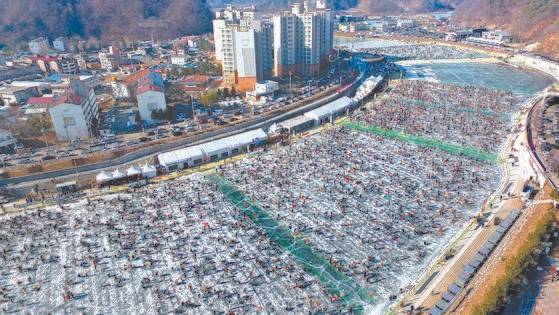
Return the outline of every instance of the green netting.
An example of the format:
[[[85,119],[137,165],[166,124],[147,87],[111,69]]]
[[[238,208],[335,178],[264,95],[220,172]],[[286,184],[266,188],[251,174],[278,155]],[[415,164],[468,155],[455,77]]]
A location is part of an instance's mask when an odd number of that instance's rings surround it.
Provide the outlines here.
[[[414,106],[419,106],[430,109],[446,109],[457,112],[465,112],[473,114],[479,114],[489,116],[500,116],[500,118],[506,118],[510,117],[510,113],[498,113],[492,110],[488,109],[482,109],[478,110],[466,107],[462,107],[449,104],[439,104],[429,103],[424,101],[405,98],[403,100],[405,105]]]
[[[313,251],[311,247],[302,240],[293,236],[288,228],[283,226],[269,215],[266,211],[259,206],[255,204],[249,199],[232,184],[223,178],[216,175],[208,175],[207,178],[212,182],[216,184],[218,189],[237,207],[241,209],[257,226],[263,229],[270,239],[289,252],[295,257],[298,262],[302,264],[305,271],[314,275],[327,287],[331,294],[338,296],[343,303],[354,311],[359,312],[367,305],[375,304],[376,300],[367,290],[361,287],[343,273],[338,270],[325,259]]]
[[[440,149],[450,153],[467,157],[487,162],[498,162],[498,155],[472,147],[467,147],[455,144],[437,140],[417,135],[407,134],[403,132],[383,128],[371,125],[367,125],[345,120],[340,123],[340,124],[352,129],[360,131],[364,131],[388,138],[411,142],[417,145],[422,146]]]

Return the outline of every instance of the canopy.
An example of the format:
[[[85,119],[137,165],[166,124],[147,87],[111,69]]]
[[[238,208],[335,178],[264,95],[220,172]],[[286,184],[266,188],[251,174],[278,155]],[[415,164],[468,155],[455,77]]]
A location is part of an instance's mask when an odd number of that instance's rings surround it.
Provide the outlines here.
[[[156,176],[157,175],[157,171],[155,167],[153,165],[145,164],[142,168],[142,175],[147,178],[151,178]]]
[[[96,181],[99,183],[103,183],[112,180],[112,175],[109,173],[105,171],[101,171],[96,177]]]
[[[132,166],[128,168],[126,172],[128,177],[133,176],[139,175],[143,172],[142,171],[139,167],[135,166]]]
[[[115,168],[115,172],[114,170],[112,174],[113,179],[120,179],[125,177],[125,174],[122,172],[117,168],[116,170]]]

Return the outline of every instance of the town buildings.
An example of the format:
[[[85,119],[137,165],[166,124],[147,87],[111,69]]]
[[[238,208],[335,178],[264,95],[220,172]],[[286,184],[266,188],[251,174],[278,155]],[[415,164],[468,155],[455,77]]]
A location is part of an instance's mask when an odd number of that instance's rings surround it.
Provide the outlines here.
[[[61,37],[57,37],[53,42],[53,48],[58,51],[61,52],[65,52],[66,49],[65,44],[65,38]]]
[[[101,68],[107,71],[107,72],[111,72],[118,68],[120,61],[120,53],[119,49],[113,46],[110,46],[108,50],[109,51],[102,51],[98,53],[100,64],[101,64]]]
[[[1,129],[0,130],[0,153],[4,154],[12,152],[14,148],[17,141],[16,139],[9,130]]]
[[[99,110],[94,91],[79,80],[70,80],[70,89],[63,94],[54,96],[51,102],[51,106],[49,112],[58,141],[70,141],[89,138],[92,134],[94,126],[97,123]]]
[[[153,116],[155,111],[162,113],[166,112],[167,108],[165,97],[163,90],[159,87],[150,83],[139,86],[137,92],[137,103],[141,119],[148,123],[152,123],[159,119]]]
[[[41,95],[36,87],[29,87],[13,85],[6,86],[0,87],[0,106],[14,106],[21,105],[30,98],[35,97]]]
[[[29,52],[32,54],[39,55],[43,55],[48,54],[50,48],[48,39],[45,37],[40,37],[30,41],[28,44],[29,48]]]
[[[469,43],[476,44],[484,46],[501,46],[512,42],[512,38],[511,34],[505,31],[499,30],[494,30],[492,31],[486,31],[482,32],[481,37],[470,36],[465,40]]]
[[[113,94],[117,99],[133,99],[135,98],[138,87],[144,84],[149,84],[157,86],[162,89],[164,88],[164,82],[161,73],[148,69],[144,69],[127,76],[120,80],[114,79],[111,83]]]
[[[32,62],[36,64],[40,68],[42,72],[47,73],[51,73],[55,72],[59,73],[63,75],[69,75],[78,74],[80,70],[78,63],[76,59],[68,55],[53,56],[47,55],[38,55],[30,58]]]

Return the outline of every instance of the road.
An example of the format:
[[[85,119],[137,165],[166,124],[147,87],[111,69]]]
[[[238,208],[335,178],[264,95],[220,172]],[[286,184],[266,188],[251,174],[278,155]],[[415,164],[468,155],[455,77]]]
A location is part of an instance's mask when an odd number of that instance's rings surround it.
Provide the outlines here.
[[[171,143],[159,144],[144,148],[112,160],[92,164],[82,165],[72,168],[33,174],[19,177],[0,179],[0,186],[4,185],[13,188],[17,188],[30,187],[36,184],[47,183],[55,179],[80,175],[86,175],[101,171],[109,168],[120,167],[124,165],[137,163],[153,158],[160,153],[206,142],[240,133],[259,128],[267,129],[271,125],[300,115],[310,110],[314,109],[345,95],[352,93],[355,89],[351,89],[342,94],[336,92],[325,97],[284,113],[280,113],[270,117],[262,117],[249,121],[207,133],[178,140]],[[358,79],[353,82],[357,86]]]

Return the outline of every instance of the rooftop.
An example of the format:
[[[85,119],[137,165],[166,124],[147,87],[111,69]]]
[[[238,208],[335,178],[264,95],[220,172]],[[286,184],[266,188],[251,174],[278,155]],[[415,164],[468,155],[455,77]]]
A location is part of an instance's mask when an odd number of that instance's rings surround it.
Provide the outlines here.
[[[133,83],[137,81],[141,78],[146,76],[150,73],[150,69],[146,69],[148,68],[141,70],[125,77],[122,80],[123,83]]]
[[[210,80],[210,76],[205,75],[195,74],[196,75],[192,75],[188,76],[181,80],[182,83],[189,84],[197,85],[206,83]]]
[[[160,87],[150,84],[146,84],[139,86],[137,90],[137,94],[141,94],[150,91],[162,92],[162,90]]]

